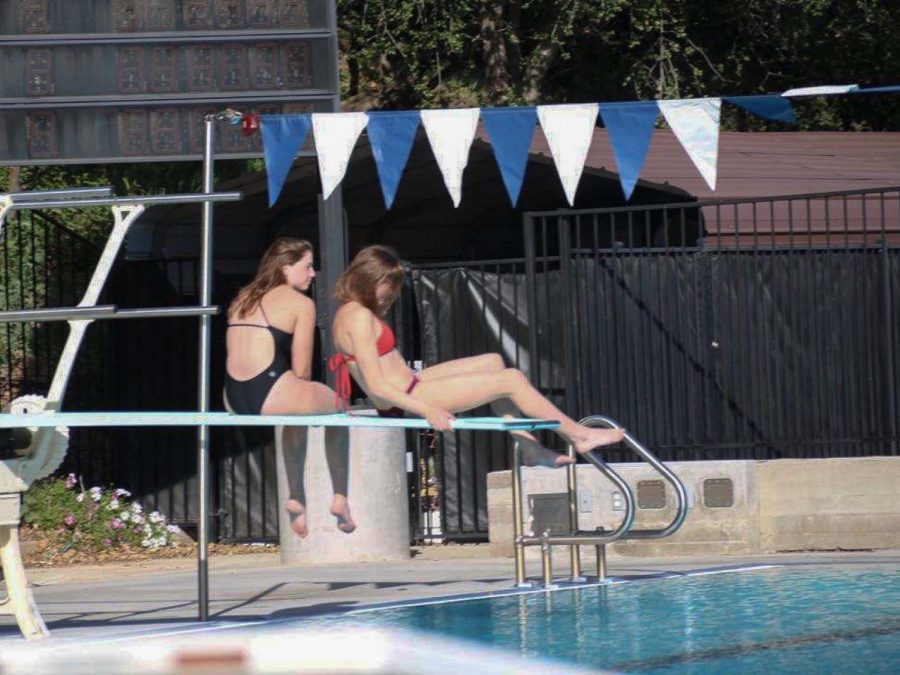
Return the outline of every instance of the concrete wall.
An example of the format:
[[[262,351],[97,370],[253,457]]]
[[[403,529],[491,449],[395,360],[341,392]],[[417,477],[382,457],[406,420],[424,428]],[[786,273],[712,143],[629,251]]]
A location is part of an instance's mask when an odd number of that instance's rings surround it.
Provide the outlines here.
[[[610,555],[635,556],[688,556],[714,554],[748,554],[796,550],[879,549],[900,547],[900,457],[874,457],[857,459],[685,462],[669,463],[670,468],[681,478],[688,490],[690,509],[683,527],[668,539],[618,542],[609,547]],[[622,521],[622,502],[611,483],[590,465],[578,465],[579,529],[612,528]],[[511,474],[507,471],[491,473],[488,478],[489,532],[492,554],[509,556],[513,555]],[[530,495],[565,493],[565,471],[537,468],[523,469],[524,517],[526,533],[532,529]],[[675,493],[666,483],[664,508],[641,508],[637,510],[633,529],[664,527],[675,514]],[[661,478],[646,464],[617,464],[612,466],[628,482],[638,502],[638,483]],[[730,506],[713,506],[705,497],[716,479],[730,479],[733,501]],[[558,564],[568,559],[567,549],[554,547],[554,562]],[[582,547],[582,558],[589,564],[593,559],[593,547]],[[538,560],[538,549],[534,547],[525,552],[528,560]]]
[[[900,457],[872,457],[849,459],[783,460],[760,462],[757,468],[759,478],[761,546],[764,551],[824,550],[839,549],[843,550],[900,548]]]
[[[405,431],[399,428],[354,428],[350,430],[349,501],[357,529],[349,534],[338,529],[336,520],[329,512],[332,495],[332,485],[325,455],[325,436],[323,427],[309,428],[305,477],[309,537],[299,539],[293,531],[284,505],[288,497],[288,489],[281,427],[277,427],[276,446],[279,502],[280,554],[282,562],[315,564],[409,559],[409,516],[408,511]]]

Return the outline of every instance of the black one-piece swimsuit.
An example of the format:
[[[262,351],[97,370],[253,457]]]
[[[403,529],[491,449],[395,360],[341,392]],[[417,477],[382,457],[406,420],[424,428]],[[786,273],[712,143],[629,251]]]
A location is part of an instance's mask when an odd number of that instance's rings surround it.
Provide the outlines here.
[[[243,323],[228,324],[228,328],[237,327],[254,327],[268,330],[272,336],[274,344],[274,355],[271,364],[258,374],[248,380],[237,380],[225,371],[225,390],[228,402],[235,413],[243,414],[260,414],[263,405],[271,389],[283,373],[291,369],[291,357],[292,335],[271,325],[260,304],[260,308],[267,325]]]

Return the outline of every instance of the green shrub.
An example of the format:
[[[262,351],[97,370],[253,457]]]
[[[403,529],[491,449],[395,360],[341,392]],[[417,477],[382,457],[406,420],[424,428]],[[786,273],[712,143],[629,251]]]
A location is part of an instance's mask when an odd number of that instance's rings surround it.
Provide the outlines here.
[[[174,527],[168,525],[166,517],[156,511],[146,514],[138,503],[130,500],[131,494],[124,489],[93,487],[87,490],[73,473],[64,478],[52,478],[35,484],[24,496],[23,521],[49,534],[60,538],[62,547],[80,550],[101,550],[122,546],[140,547],[155,549],[174,543],[173,534]]]

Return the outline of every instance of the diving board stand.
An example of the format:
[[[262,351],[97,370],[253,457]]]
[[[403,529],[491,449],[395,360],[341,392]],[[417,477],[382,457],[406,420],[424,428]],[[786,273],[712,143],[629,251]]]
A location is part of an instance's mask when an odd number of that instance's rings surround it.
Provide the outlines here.
[[[70,376],[86,331],[94,320],[110,318],[151,318],[163,316],[199,316],[201,323],[201,376],[200,410],[208,412],[209,356],[209,326],[211,314],[217,313],[219,308],[209,306],[209,292],[203,294],[203,306],[195,308],[151,308],[120,311],[111,306],[97,306],[98,300],[130,227],[149,205],[195,203],[204,203],[204,244],[211,244],[212,204],[239,200],[243,196],[238,192],[213,193],[211,179],[204,181],[205,192],[196,194],[114,197],[111,188],[88,188],[0,194],[0,237],[8,215],[15,211],[109,206],[115,221],[78,307],[21,310],[0,312],[0,324],[25,321],[69,321],[69,332],[46,396],[22,396],[9,404],[9,414],[52,414],[61,410]],[[10,445],[0,457],[0,553],[8,590],[7,598],[0,600],[0,613],[14,613],[25,637],[41,637],[46,634],[46,628],[36,611],[26,583],[18,547],[18,530],[21,495],[34,481],[52,474],[64,460],[68,442],[65,426],[35,426],[24,440],[21,434],[7,433],[4,439]],[[208,467],[208,442],[204,445],[204,434],[208,427],[201,425],[199,431],[202,466]],[[205,246],[203,273],[205,288],[209,289],[211,277],[209,247]],[[200,476],[202,498],[207,498],[206,473]],[[201,556],[206,556],[206,542],[201,538]],[[201,515],[205,517],[209,508],[202,502]],[[202,517],[200,527],[205,532]]]

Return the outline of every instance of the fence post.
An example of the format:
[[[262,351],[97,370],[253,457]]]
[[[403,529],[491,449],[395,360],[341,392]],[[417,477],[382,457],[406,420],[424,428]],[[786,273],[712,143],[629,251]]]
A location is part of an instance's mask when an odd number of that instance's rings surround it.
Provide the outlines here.
[[[523,218],[523,227],[525,258],[526,282],[526,296],[528,316],[528,377],[535,389],[540,387],[540,361],[538,356],[537,335],[537,324],[536,291],[535,287],[536,279],[535,224],[534,217],[526,213]]]
[[[575,312],[573,311],[571,294],[572,270],[571,259],[570,222],[567,218],[559,217],[557,221],[559,244],[560,268],[560,296],[562,323],[563,351],[563,367],[565,375],[565,384],[564,397],[566,414],[579,419],[581,414],[575,412],[574,404],[576,385],[576,375],[574,365],[573,342],[574,338],[572,328],[575,322]]]
[[[882,237],[881,242],[883,290],[885,357],[886,361],[885,368],[886,373],[889,434],[891,439],[889,445],[891,454],[898,455],[897,440],[897,399],[895,377],[895,365],[893,351],[893,326],[894,328],[891,274],[891,264],[886,237]]]

